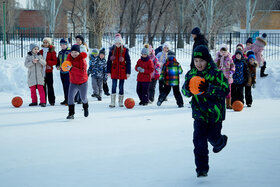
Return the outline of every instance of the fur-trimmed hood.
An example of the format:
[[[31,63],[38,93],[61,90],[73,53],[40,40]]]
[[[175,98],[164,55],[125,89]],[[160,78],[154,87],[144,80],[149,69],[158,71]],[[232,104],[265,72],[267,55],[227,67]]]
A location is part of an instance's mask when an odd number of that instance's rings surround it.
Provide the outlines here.
[[[50,45],[49,48],[49,52],[51,52],[55,51],[55,46],[54,45]],[[41,47],[44,47],[42,44]]]

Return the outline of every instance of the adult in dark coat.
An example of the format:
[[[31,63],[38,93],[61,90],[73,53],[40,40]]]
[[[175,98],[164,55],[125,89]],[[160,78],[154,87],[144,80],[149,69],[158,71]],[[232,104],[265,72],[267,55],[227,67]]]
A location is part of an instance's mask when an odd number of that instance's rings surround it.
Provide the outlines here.
[[[194,40],[193,48],[192,53],[192,58],[190,68],[193,68],[194,66],[194,61],[193,56],[194,50],[197,46],[202,45],[206,46],[208,49],[208,40],[206,39],[204,35],[202,35],[200,29],[197,27],[195,27],[191,32],[191,34]]]

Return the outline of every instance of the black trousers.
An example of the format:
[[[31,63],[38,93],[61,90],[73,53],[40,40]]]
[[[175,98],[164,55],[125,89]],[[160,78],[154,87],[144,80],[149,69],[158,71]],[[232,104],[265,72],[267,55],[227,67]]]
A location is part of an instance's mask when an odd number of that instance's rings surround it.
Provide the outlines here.
[[[159,95],[163,92],[165,84],[164,81],[159,81]]]
[[[245,86],[245,95],[246,105],[250,104],[251,105],[253,101],[251,92],[251,88],[253,87],[249,86]]]
[[[154,100],[155,91],[157,80],[156,79],[152,79],[152,80],[149,85],[149,100],[153,102]]]
[[[60,73],[61,80],[63,85],[64,96],[64,100],[66,101],[67,104],[68,99],[68,95],[70,82],[69,77],[69,73]]]
[[[47,74],[46,72],[45,81],[44,88],[46,99],[47,102],[47,97],[50,104],[53,103],[54,105],[55,101],[55,97],[53,85],[53,74],[52,72],[48,72]]]
[[[216,146],[221,144],[223,140],[221,133],[222,126],[222,122],[214,123],[206,123],[202,121],[198,120],[195,120],[194,123],[193,141],[194,147],[194,152],[196,168],[196,171],[199,172],[205,171],[208,172],[209,168],[209,158],[208,153],[209,155],[208,145],[208,141],[212,146]]]
[[[234,101],[238,100],[242,102],[244,105],[244,86],[241,84],[236,84],[232,83],[231,88],[231,95],[232,99],[231,100],[231,105]]]
[[[109,88],[107,82],[108,81],[103,81],[103,89],[104,93],[108,94],[109,92]]]
[[[183,101],[183,100],[180,90],[179,85],[175,86],[164,85],[164,89],[163,89],[162,93],[160,93],[159,97],[159,101],[163,102],[170,92],[172,87],[173,90],[173,93],[175,97],[177,105],[184,104]]]

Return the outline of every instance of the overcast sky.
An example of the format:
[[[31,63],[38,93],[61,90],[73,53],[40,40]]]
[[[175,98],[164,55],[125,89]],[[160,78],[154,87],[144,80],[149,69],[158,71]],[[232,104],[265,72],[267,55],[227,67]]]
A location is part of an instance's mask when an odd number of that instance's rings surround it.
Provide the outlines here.
[[[20,7],[26,8],[27,4],[27,2],[26,4],[27,0],[15,0],[20,3]]]

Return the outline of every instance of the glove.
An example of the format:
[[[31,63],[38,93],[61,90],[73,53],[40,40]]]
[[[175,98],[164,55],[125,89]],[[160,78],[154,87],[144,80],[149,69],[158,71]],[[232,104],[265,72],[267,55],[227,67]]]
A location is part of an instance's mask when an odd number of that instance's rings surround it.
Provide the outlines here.
[[[142,73],[144,72],[144,69],[140,67],[137,67],[137,70]]]
[[[207,82],[202,82],[200,83],[198,89],[199,87],[199,92],[204,92],[208,89],[209,85],[209,83]]]

